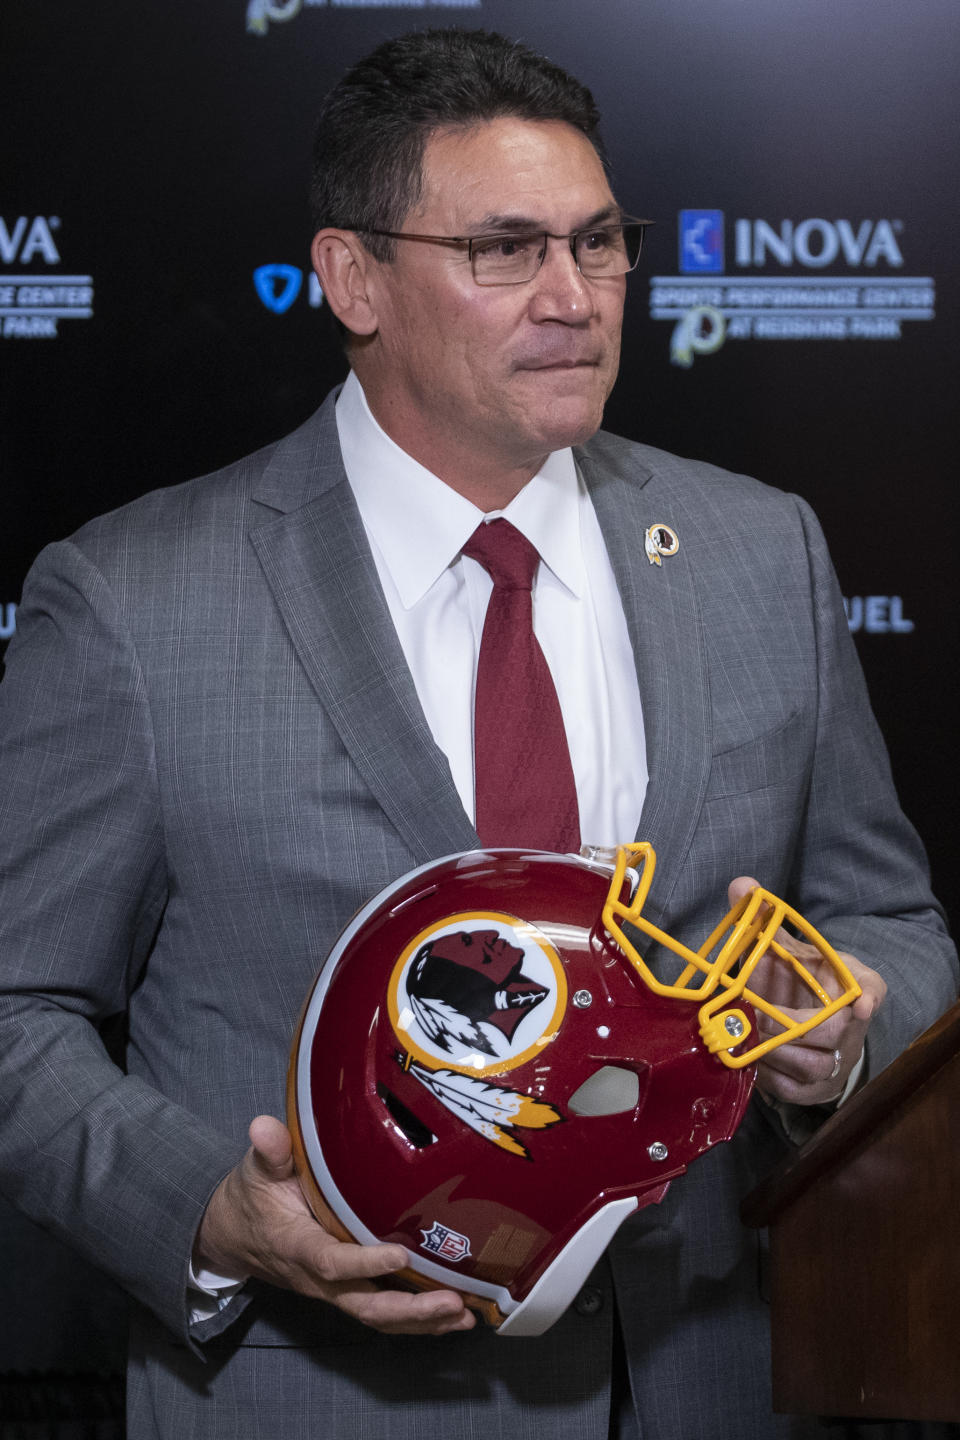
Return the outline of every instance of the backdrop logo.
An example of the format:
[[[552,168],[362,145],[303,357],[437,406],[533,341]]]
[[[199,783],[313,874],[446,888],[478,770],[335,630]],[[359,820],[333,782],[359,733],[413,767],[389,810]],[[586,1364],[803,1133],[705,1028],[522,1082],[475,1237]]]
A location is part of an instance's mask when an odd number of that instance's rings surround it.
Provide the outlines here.
[[[60,257],[51,232],[61,224],[57,216],[48,218],[20,216],[8,226],[6,221],[0,216],[0,259],[5,264],[28,264],[38,256],[49,264],[59,264]]]
[[[680,214],[679,237],[679,269],[684,273],[717,274],[724,270],[724,221],[723,212],[718,210],[682,210]]]
[[[678,216],[678,275],[651,277],[650,318],[671,321],[671,363],[689,369],[696,357],[717,353],[729,340],[899,340],[904,321],[934,320],[935,284],[930,276],[903,276],[902,220],[805,218],[801,220],[736,219],[733,223],[732,273],[728,272],[723,210],[683,209]]]
[[[250,0],[246,14],[246,28],[248,32],[256,34],[266,34],[270,22],[277,23],[288,21],[298,15],[302,7],[302,0],[285,0],[285,3],[270,3],[270,0]]]
[[[296,267],[285,264],[268,264],[258,267],[253,273],[254,284],[258,296],[263,304],[274,313],[283,314],[290,308],[299,293],[302,283],[302,271]]]
[[[5,338],[32,339],[56,339],[60,319],[84,319],[93,316],[93,283],[90,275],[65,275],[51,271],[62,260],[54,236],[61,226],[59,216],[20,216],[13,218],[0,217],[0,265],[15,267],[13,272],[0,268],[0,333]],[[42,264],[43,268],[27,272],[20,267]]]
[[[418,9],[469,9],[480,8],[481,0],[248,0],[246,12],[246,29],[248,33],[261,36],[267,34],[271,23],[275,24],[287,22],[297,17],[304,8],[321,9],[343,8]]]
[[[0,603],[0,641],[8,640],[14,635],[16,627],[16,617],[17,605],[13,602]]]
[[[810,218],[797,223],[784,219],[777,228],[762,220],[736,220],[736,265],[760,267],[772,259],[782,266],[797,265],[807,268],[823,269],[841,257],[850,267],[874,267],[883,259],[892,267],[901,268],[904,264],[896,237],[902,226],[901,222],[863,220],[856,226],[846,218],[832,222],[819,218]]]
[[[844,597],[844,604],[849,628],[852,633],[863,631],[869,634],[908,634],[913,632],[915,627],[913,620],[904,615],[902,596],[869,595],[863,596]]]
[[[282,315],[289,311],[303,289],[303,271],[296,266],[282,263],[272,263],[257,267],[253,272],[254,288],[261,303],[274,314]],[[306,295],[311,308],[319,308],[323,303],[323,291],[315,274],[310,271]]]

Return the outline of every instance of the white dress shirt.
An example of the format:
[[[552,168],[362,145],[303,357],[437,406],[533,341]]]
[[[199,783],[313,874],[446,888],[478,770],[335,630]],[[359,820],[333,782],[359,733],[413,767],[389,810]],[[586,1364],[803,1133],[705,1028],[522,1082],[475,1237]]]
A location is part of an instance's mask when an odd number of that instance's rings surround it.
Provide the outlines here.
[[[343,460],[371,547],[387,604],[433,738],[446,755],[465,811],[474,819],[473,729],[475,681],[480,642],[492,581],[481,564],[459,553],[479,523],[502,516],[522,532],[542,556],[533,588],[533,624],[557,688],[575,778],[583,843],[608,846],[635,839],[648,778],[642,713],[634,660],[619,594],[594,509],[569,449],[555,452],[506,508],[486,514],[401,450],[375,421],[356,376],[351,373],[337,401],[336,415]]]

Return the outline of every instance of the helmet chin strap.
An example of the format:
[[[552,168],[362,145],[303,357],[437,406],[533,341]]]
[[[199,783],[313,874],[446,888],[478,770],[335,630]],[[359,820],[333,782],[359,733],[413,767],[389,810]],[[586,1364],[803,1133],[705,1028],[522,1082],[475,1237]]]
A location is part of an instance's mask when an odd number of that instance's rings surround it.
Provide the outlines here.
[[[540,1336],[557,1321],[568,1307],[625,1219],[640,1206],[637,1197],[630,1196],[608,1203],[594,1214],[572,1238],[539,1279],[525,1298],[496,1329],[499,1335],[524,1338]],[[660,1200],[668,1187],[666,1183],[648,1197],[652,1200]]]

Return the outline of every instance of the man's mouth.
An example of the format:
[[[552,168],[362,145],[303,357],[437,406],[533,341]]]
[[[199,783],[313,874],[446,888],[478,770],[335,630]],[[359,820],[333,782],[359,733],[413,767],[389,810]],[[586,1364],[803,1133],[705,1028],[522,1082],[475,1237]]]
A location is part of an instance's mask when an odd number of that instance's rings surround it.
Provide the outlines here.
[[[531,371],[558,370],[568,370],[593,367],[598,364],[598,360],[591,357],[546,357],[521,362],[516,368]]]

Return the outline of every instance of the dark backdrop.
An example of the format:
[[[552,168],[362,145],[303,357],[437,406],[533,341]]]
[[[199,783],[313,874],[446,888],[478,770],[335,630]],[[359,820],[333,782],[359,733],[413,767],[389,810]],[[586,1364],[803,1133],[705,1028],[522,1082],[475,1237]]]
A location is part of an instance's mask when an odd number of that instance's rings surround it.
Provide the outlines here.
[[[79,4],[32,0],[0,16],[0,108],[5,126],[0,239],[0,442],[0,645],[12,632],[22,579],[35,551],[101,510],[219,465],[293,428],[345,371],[328,319],[309,281],[305,191],[311,123],[320,96],[346,64],[381,38],[421,24],[483,25],[524,39],[589,82],[601,103],[618,196],[632,212],[656,217],[639,273],[631,277],[624,364],[607,423],[631,437],[751,473],[811,500],[826,528],[904,805],[927,840],[937,889],[955,915],[960,901],[955,864],[957,785],[953,713],[958,661],[956,543],[957,138],[960,133],[960,12],[946,0],[522,0],[393,5],[230,0]],[[115,1297],[40,1248],[43,1282],[23,1289],[14,1325],[0,1317],[0,1370],[114,1366]],[[3,1212],[7,1248],[21,1267],[35,1241]]]

